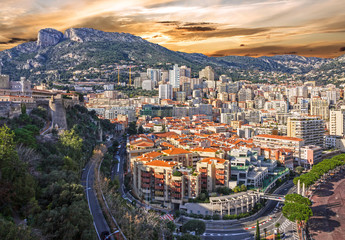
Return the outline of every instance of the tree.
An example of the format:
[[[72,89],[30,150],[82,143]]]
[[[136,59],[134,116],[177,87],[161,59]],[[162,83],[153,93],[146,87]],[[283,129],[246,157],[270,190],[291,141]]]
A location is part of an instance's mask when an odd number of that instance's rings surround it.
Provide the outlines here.
[[[240,191],[247,191],[247,188],[243,183],[240,187]]]
[[[258,240],[260,240],[260,233],[259,222],[257,219],[256,230],[255,239]]]
[[[130,122],[128,128],[128,134],[133,135],[137,134],[136,122]]]
[[[301,166],[297,166],[295,170],[298,174],[301,174],[304,170],[305,169]]]
[[[83,143],[83,139],[76,133],[75,129],[70,129],[72,130],[67,130],[63,132],[60,136],[59,140],[61,145],[61,150],[65,155],[69,156],[74,160],[77,162],[81,163],[82,147]]]
[[[21,105],[21,112],[22,114],[26,114],[26,105],[27,104],[23,103]]]
[[[275,225],[275,226],[277,229],[277,235],[280,235],[279,232],[280,223],[278,221]]]
[[[142,125],[140,125],[138,129],[138,133],[140,134],[144,133],[144,129]]]
[[[287,194],[285,197],[285,202],[295,203],[302,204],[309,206],[311,206],[311,201],[307,198],[295,193],[291,194]]]
[[[191,220],[186,223],[182,225],[182,231],[183,233],[187,233],[187,231],[192,232],[194,230],[197,235],[201,235],[205,232],[206,228],[206,224],[202,221],[198,220]]]
[[[284,216],[291,221],[294,222],[302,223],[308,221],[311,216],[314,216],[310,207],[306,205],[297,203],[286,202],[283,207],[282,211]]]
[[[1,191],[5,193],[5,198],[0,198],[0,203],[2,204],[6,203],[6,194],[11,202],[7,202],[9,205],[18,208],[23,206],[30,202],[30,199],[34,198],[35,194],[35,186],[36,184],[34,179],[29,173],[27,164],[19,160],[18,155],[15,149],[14,137],[14,133],[6,125],[0,128],[0,170],[1,176],[0,181]]]

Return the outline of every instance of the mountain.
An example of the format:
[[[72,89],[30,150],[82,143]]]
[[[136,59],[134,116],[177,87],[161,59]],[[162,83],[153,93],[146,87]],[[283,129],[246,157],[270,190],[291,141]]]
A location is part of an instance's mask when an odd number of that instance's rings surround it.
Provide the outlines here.
[[[241,56],[209,57],[205,55],[197,53],[187,53],[172,51],[161,46],[147,41],[139,37],[127,33],[105,32],[89,28],[71,28],[62,33],[54,29],[48,28],[39,31],[37,41],[24,43],[17,46],[11,49],[5,50],[0,52],[0,60],[3,65],[3,72],[10,74],[13,79],[19,78],[19,76],[24,76],[37,79],[45,77],[44,73],[55,71],[63,72],[67,69],[80,70],[84,70],[103,65],[110,65],[121,62],[135,65],[154,66],[163,63],[175,63],[190,66],[195,70],[199,70],[207,65],[210,65],[216,68],[225,70],[229,68],[244,70],[251,70],[255,69],[265,71],[277,71],[287,73],[306,73],[314,69],[324,65],[330,64],[334,59],[312,58],[291,55],[287,55],[268,57],[262,57],[256,58]]]

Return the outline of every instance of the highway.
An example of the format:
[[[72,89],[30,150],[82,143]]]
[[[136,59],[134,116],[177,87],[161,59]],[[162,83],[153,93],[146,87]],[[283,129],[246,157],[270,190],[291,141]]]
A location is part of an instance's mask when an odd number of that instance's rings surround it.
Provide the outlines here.
[[[100,234],[105,231],[111,232],[103,214],[97,198],[95,193],[93,189],[94,179],[94,169],[95,165],[93,162],[89,161],[89,162],[84,169],[83,169],[81,182],[85,189],[85,192],[90,212],[93,217],[93,224],[95,228],[97,235],[98,239],[101,239]]]

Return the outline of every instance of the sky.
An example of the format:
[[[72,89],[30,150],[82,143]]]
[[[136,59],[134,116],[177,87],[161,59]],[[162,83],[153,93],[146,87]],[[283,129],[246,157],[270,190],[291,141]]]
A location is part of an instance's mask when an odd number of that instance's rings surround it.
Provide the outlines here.
[[[88,27],[110,32],[125,32],[137,35],[151,42],[157,43],[172,50],[187,52],[197,52],[212,56],[240,55],[257,57],[263,55],[268,56],[284,54],[295,54],[304,56],[325,57],[335,57],[345,54],[345,0],[150,0],[4,0],[0,0],[0,50],[11,48],[23,42],[36,40],[39,29],[48,28],[54,28],[61,31],[74,27]]]

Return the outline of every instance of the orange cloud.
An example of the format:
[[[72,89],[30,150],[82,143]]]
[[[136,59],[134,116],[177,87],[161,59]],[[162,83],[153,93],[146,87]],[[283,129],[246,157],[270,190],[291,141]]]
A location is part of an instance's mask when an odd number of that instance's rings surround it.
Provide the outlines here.
[[[72,2],[68,0],[48,0],[43,4],[41,0],[3,0],[0,12],[0,50],[10,48],[25,41],[35,39],[39,30],[43,28],[50,27],[63,31],[71,27],[90,27],[106,31],[128,32],[175,50],[206,53],[213,55],[235,54],[240,55],[254,54],[259,55],[270,55],[277,53],[281,54],[294,52],[301,55],[330,57],[344,54],[339,49],[344,47],[345,27],[345,5],[343,0],[316,1],[312,0],[265,0],[217,1],[177,0],[97,0],[76,0]]]

